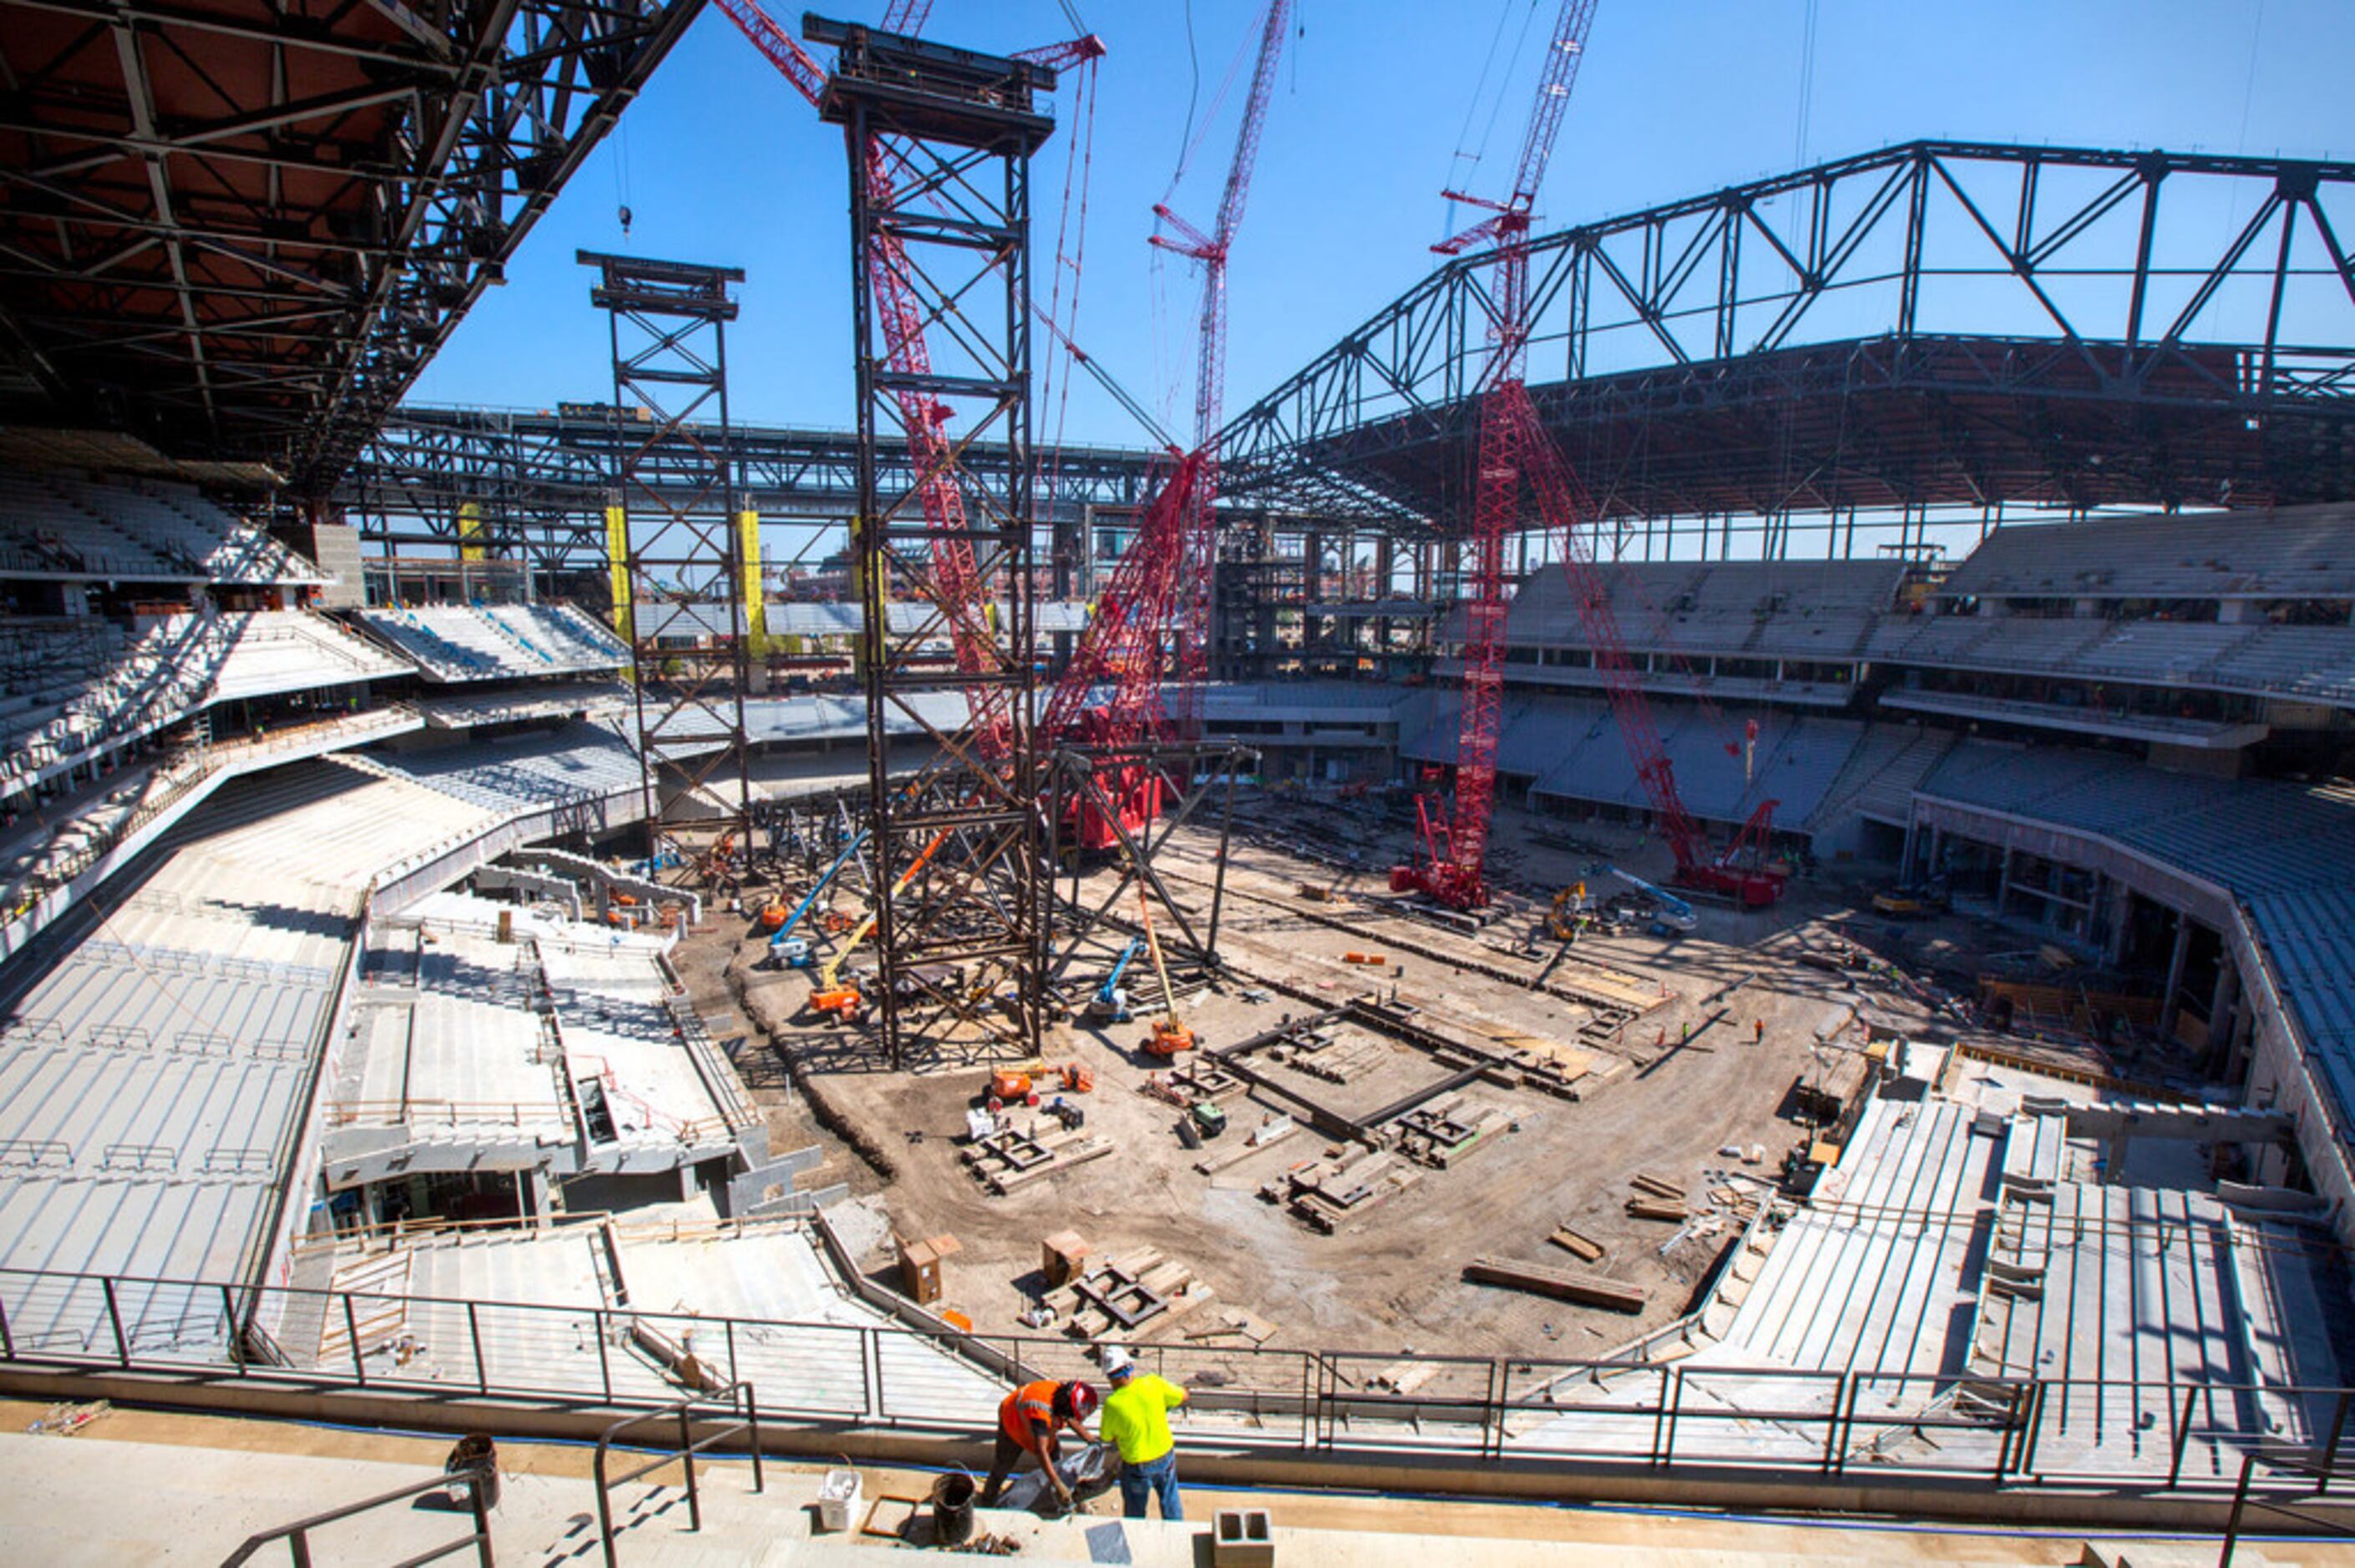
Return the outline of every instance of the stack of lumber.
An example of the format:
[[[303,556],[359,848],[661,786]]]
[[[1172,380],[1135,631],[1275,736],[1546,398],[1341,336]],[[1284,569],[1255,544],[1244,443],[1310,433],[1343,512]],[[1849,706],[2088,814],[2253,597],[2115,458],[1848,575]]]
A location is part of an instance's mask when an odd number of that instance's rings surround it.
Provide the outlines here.
[[[1389,1152],[1359,1150],[1299,1162],[1259,1190],[1263,1200],[1285,1204],[1293,1214],[1323,1234],[1335,1234],[1345,1222],[1370,1211],[1421,1180],[1421,1171],[1401,1164]]]
[[[1024,1185],[1111,1153],[1112,1141],[1072,1128],[1034,1124],[1028,1128],[1004,1128],[960,1150],[960,1158],[970,1173],[991,1193],[1001,1195]]]
[[[1386,1043],[1375,1040],[1358,1039],[1339,1042],[1293,1055],[1290,1065],[1304,1073],[1336,1084],[1346,1084],[1357,1076],[1379,1066],[1387,1057],[1391,1049]]]
[[[1508,1113],[1494,1107],[1473,1110],[1465,1096],[1455,1094],[1432,1105],[1405,1113],[1391,1125],[1395,1134],[1397,1151],[1415,1163],[1444,1170],[1485,1146],[1511,1124]]]
[[[1093,1340],[1112,1334],[1124,1339],[1156,1330],[1205,1304],[1214,1294],[1208,1283],[1196,1279],[1188,1265],[1167,1259],[1155,1248],[1145,1247],[1114,1256],[1088,1262],[1083,1272],[1066,1285],[1048,1292],[1042,1300],[1064,1320],[1066,1331],[1076,1338]]]
[[[1277,1326],[1248,1309],[1227,1308],[1215,1314],[1216,1321],[1200,1325],[1185,1330],[1182,1337],[1189,1344],[1201,1344],[1213,1349],[1246,1342],[1253,1348],[1261,1347],[1279,1330]]]
[[[1627,1214],[1641,1219],[1681,1223],[1689,1217],[1685,1189],[1680,1185],[1652,1175],[1640,1173],[1629,1179],[1636,1191],[1625,1204]]]
[[[1647,1293],[1640,1287],[1606,1277],[1531,1264],[1482,1258],[1464,1266],[1463,1276],[1469,1282],[1495,1285],[1538,1293],[1583,1305],[1632,1313],[1643,1311]]]

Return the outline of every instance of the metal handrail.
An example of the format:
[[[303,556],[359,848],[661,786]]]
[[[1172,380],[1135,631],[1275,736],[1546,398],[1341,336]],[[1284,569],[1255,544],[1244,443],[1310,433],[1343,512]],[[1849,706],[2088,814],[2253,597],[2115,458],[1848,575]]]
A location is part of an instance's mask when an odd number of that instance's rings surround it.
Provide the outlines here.
[[[484,1489],[493,1481],[493,1467],[488,1463],[442,1474],[250,1535],[223,1561],[222,1568],[237,1568],[273,1541],[285,1540],[297,1568],[312,1568],[308,1532],[322,1526],[432,1491],[440,1491],[463,1483],[466,1489],[475,1528],[469,1535],[396,1563],[392,1568],[407,1568],[441,1559],[473,1546],[482,1568],[493,1568],[494,1557]]]
[[[703,1398],[690,1398],[613,1423],[600,1436],[595,1448],[594,1471],[602,1554],[608,1568],[617,1568],[614,1529],[611,1510],[611,1489],[676,1462],[683,1462],[692,1530],[700,1532],[702,1522],[695,1457],[705,1449],[748,1433],[755,1493],[764,1491],[757,1397],[750,1382],[736,1382]],[[639,1467],[617,1476],[607,1475],[608,1454],[617,1436],[632,1428],[675,1417],[678,1425],[678,1447],[660,1451]],[[692,1437],[690,1412],[697,1408],[743,1410],[746,1419],[724,1427],[698,1441]]]

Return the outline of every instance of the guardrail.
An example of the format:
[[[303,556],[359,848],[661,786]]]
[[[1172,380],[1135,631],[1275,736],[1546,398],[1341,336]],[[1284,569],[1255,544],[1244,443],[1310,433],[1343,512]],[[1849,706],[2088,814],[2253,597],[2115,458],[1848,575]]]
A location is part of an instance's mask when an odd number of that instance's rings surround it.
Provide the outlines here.
[[[691,1529],[700,1531],[701,1517],[695,1457],[703,1451],[742,1436],[748,1437],[754,1492],[763,1492],[759,1406],[752,1384],[739,1382],[703,1397],[681,1400],[660,1409],[616,1421],[601,1435],[596,1445],[594,1465],[602,1547],[606,1568],[617,1568],[615,1532],[611,1511],[611,1489],[677,1462],[684,1466]],[[609,1476],[607,1467],[611,1446],[627,1431],[675,1417],[677,1425],[677,1444],[618,1476]],[[691,1434],[692,1413],[698,1409],[742,1414],[743,1417],[698,1440]]]
[[[1379,1351],[1293,1350],[1185,1341],[1135,1347],[1142,1365],[1194,1391],[1182,1420],[1188,1441],[1239,1450],[1381,1462],[1386,1457],[1450,1457],[1473,1466],[1533,1461],[1638,1469],[1961,1480],[1982,1486],[2127,1486],[2147,1493],[2228,1498],[2241,1486],[2244,1454],[2286,1446],[2265,1423],[2281,1416],[2318,1452],[2346,1428],[2355,1390],[2151,1379],[2028,1378],[1646,1363],[1563,1357],[1402,1355]],[[312,1391],[404,1389],[655,1412],[742,1383],[785,1393],[762,1415],[819,1425],[968,1438],[989,1428],[1008,1378],[1094,1376],[1089,1347],[1064,1338],[931,1332],[911,1325],[778,1321],[605,1307],[520,1304],[400,1294],[0,1269],[0,1365],[28,1372],[133,1372],[280,1382]],[[346,1326],[329,1359],[315,1345],[282,1347],[292,1366],[262,1365],[233,1353],[227,1326],[247,1297],[278,1308],[266,1319]],[[650,1352],[652,1343],[691,1351],[695,1363]],[[364,1319],[383,1330],[364,1337],[351,1329]]]
[[[436,1491],[444,1492],[456,1486],[465,1487],[474,1528],[467,1535],[404,1561],[400,1568],[410,1568],[473,1548],[483,1568],[493,1568],[494,1559],[485,1494],[496,1480],[487,1466],[448,1472],[251,1535],[223,1562],[222,1568],[239,1568],[272,1542],[285,1541],[296,1568],[310,1568],[313,1560],[308,1538],[310,1532],[325,1525]]]

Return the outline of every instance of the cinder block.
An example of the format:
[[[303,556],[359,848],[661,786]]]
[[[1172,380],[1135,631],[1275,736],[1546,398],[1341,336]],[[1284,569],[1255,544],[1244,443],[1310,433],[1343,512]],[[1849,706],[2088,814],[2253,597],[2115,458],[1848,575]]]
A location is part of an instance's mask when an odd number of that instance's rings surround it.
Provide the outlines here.
[[[1273,1568],[1273,1550],[1270,1515],[1263,1510],[1218,1510],[1213,1517],[1212,1568]]]

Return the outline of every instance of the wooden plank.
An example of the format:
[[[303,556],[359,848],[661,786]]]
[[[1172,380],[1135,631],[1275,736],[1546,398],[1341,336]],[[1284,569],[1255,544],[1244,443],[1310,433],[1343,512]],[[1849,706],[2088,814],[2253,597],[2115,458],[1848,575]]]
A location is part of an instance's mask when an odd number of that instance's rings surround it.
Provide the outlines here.
[[[1606,1249],[1600,1244],[1565,1226],[1558,1229],[1548,1238],[1549,1242],[1568,1251],[1588,1262],[1598,1262],[1604,1257]]]
[[[1639,1197],[1628,1199],[1625,1210],[1630,1216],[1641,1219],[1668,1222],[1680,1222],[1689,1217],[1688,1211],[1682,1203],[1656,1199]]]
[[[1630,1313],[1641,1312],[1648,1295],[1643,1287],[1604,1277],[1483,1258],[1464,1266],[1463,1276],[1467,1281],[1525,1290],[1585,1305]]]
[[[1630,1185],[1664,1199],[1681,1201],[1687,1196],[1686,1189],[1680,1185],[1646,1173],[1638,1173],[1630,1178]]]

